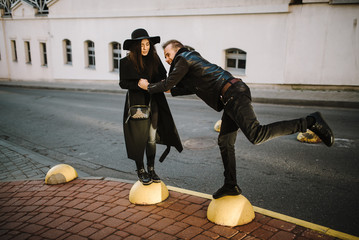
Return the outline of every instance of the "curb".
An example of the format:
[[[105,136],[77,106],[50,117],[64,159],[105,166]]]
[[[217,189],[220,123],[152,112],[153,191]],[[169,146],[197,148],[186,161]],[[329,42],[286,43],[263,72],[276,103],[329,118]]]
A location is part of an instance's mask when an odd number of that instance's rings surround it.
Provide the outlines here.
[[[292,217],[279,213],[261,208],[259,207],[253,206],[254,211],[261,214],[274,218],[281,220],[301,226],[310,229],[320,232],[324,234],[342,239],[351,240],[359,240],[359,237],[358,237],[338,231],[313,223]],[[168,189],[174,191],[186,194],[204,198],[212,200],[212,196],[209,194],[202,193],[190,190],[180,188],[171,186],[167,186]]]
[[[343,101],[320,100],[310,99],[312,100],[302,99],[283,98],[269,97],[252,97],[252,100],[254,103],[273,104],[303,106],[331,107],[342,108],[346,108],[359,109],[359,102]],[[120,89],[114,90],[116,89],[102,89],[98,88],[78,87],[74,86],[74,87],[49,86],[32,85],[20,84],[8,84],[0,81],[0,86],[7,87],[19,88],[38,89],[52,90],[69,91],[95,92],[102,93],[126,93],[126,90]],[[196,99],[196,97],[188,97],[186,98]]]
[[[320,100],[315,100],[295,99],[291,99],[271,98],[258,98],[254,97],[252,101],[256,103],[273,104],[292,105],[309,106],[326,107],[345,108],[349,108],[358,109],[359,107],[359,102],[340,101]]]
[[[126,93],[126,90],[118,89],[119,90],[111,89],[100,89],[96,88],[76,87],[70,87],[50,86],[45,86],[25,85],[17,84],[11,85],[13,84],[8,84],[0,83],[0,86],[3,87],[21,88],[34,89],[54,90],[67,91],[73,91],[92,92],[96,92],[115,93]]]

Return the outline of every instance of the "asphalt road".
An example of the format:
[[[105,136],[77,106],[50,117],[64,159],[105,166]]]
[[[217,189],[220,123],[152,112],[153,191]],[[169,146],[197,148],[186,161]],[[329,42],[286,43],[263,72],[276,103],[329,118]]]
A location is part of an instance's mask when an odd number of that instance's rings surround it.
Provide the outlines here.
[[[243,191],[243,195],[248,198],[253,205],[328,227],[332,229],[359,236],[359,206],[358,202],[359,190],[359,124],[359,109],[320,108],[261,104],[254,104],[254,108],[261,123],[265,124],[275,121],[302,117],[312,112],[320,110],[335,133],[336,141],[333,147],[329,148],[322,144],[309,144],[301,143],[296,140],[296,134],[275,139],[258,146],[253,145],[239,132],[236,144],[238,182]],[[136,180],[135,163],[128,159],[126,154],[122,126],[122,119],[125,94],[112,94],[28,89],[0,87],[0,137],[61,162],[65,162],[93,176],[103,176]],[[168,100],[182,141],[185,147],[184,151],[180,154],[173,148],[165,163],[156,163],[156,170],[166,184],[210,194],[223,185],[223,167],[216,142],[218,134],[212,128],[221,115],[208,107],[201,100],[169,97]],[[158,157],[165,147],[158,147]]]

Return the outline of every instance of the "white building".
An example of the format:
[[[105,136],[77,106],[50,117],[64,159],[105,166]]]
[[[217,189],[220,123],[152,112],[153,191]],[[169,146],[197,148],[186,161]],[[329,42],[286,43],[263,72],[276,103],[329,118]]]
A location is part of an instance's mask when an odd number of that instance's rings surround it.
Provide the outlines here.
[[[248,83],[259,84],[343,86],[356,88],[359,84],[359,0],[173,0],[16,0],[0,0],[1,13],[0,22],[0,79],[15,81],[118,81],[118,59],[125,56],[126,52],[121,52],[122,43],[129,38],[135,28],[145,28],[151,36],[160,35],[162,42],[171,39],[177,39],[201,53],[206,59],[228,70]],[[157,44],[157,50],[163,61],[163,50]]]

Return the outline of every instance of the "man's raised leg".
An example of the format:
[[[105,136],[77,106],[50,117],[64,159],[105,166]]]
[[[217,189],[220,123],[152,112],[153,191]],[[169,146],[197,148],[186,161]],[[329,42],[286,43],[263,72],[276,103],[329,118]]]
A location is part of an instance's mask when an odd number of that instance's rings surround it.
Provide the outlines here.
[[[274,138],[277,137],[292,134],[298,132],[305,132],[307,129],[307,122],[305,118],[302,118],[285,121],[280,121],[276,122],[266,125],[261,125],[258,120],[252,106],[251,99],[250,91],[246,85],[243,86],[239,85],[245,83],[241,83],[230,87],[230,93],[233,100],[229,101],[225,108],[226,112],[231,119],[236,122],[239,127],[250,142],[254,144],[259,144]],[[243,88],[247,88],[247,90],[243,92]]]

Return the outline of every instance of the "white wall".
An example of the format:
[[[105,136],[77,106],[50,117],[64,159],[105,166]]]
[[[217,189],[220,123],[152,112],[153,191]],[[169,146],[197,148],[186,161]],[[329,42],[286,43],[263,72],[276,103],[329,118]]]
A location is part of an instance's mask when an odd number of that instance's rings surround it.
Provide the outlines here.
[[[359,18],[359,9],[358,5],[345,5],[335,6],[324,4],[309,4],[307,5],[298,5],[291,8],[292,12],[287,16],[289,17],[287,54],[286,58],[285,83],[292,84],[300,83],[305,84],[334,85],[359,85],[359,31],[358,26],[354,24]]]
[[[20,3],[13,11],[13,20],[5,19],[6,37],[7,54],[8,58],[10,75],[12,80],[21,80],[44,81],[52,80],[52,76],[51,71],[53,67],[52,63],[48,57],[48,67],[42,66],[41,65],[40,42],[45,42],[47,45],[47,53],[50,57],[52,53],[51,48],[51,39],[49,33],[49,28],[48,19],[45,17],[40,17],[35,20],[26,20],[26,17],[32,16],[32,19],[35,13],[34,9],[29,5],[25,3]],[[25,45],[24,41],[30,41],[31,57],[31,63],[26,63],[25,50]],[[16,40],[17,62],[12,61],[11,46],[11,40]]]
[[[53,34],[53,50],[54,48],[53,61],[55,66],[53,78],[56,79],[64,79],[87,80],[118,80],[118,73],[110,72],[109,53],[109,43],[115,41],[122,43],[122,39],[112,29],[107,27],[112,25],[109,20],[94,20],[90,19],[82,20],[83,19],[77,21],[67,20],[51,20],[51,27]],[[95,42],[95,57],[96,65],[95,69],[87,68],[85,62],[85,50],[84,43],[88,40]],[[62,42],[65,38],[71,40],[72,50],[72,65],[68,65],[64,63],[63,51],[64,51]]]
[[[135,0],[131,1],[119,0],[107,0],[103,1],[91,0],[54,0],[49,3],[49,17],[34,17],[34,9],[26,3],[19,3],[14,10],[13,19],[2,19],[5,30],[6,45],[10,51],[10,39],[16,39],[18,47],[18,63],[10,62],[9,67],[12,80],[43,80],[47,81],[76,80],[82,81],[93,80],[118,80],[118,73],[111,72],[109,46],[110,42],[116,41],[122,44],[136,28],[145,28],[151,36],[160,35],[163,42],[170,39],[177,39],[199,51],[206,59],[223,67],[225,63],[225,49],[238,48],[247,52],[246,75],[241,77],[248,83],[271,84],[359,85],[359,45],[358,28],[355,22],[359,15],[359,4],[345,5],[331,5],[327,2],[293,5],[289,5],[290,0],[226,0],[222,1],[214,0],[199,1],[185,0],[181,1],[167,0]],[[84,43],[87,39],[95,42],[96,68],[91,70],[85,66],[85,54]],[[71,39],[73,59],[72,65],[64,64],[63,39]],[[48,67],[40,67],[39,41],[46,41],[48,49]],[[24,42],[27,38],[31,40],[32,64],[25,64]],[[0,68],[5,69],[3,47],[0,42],[1,57]],[[165,65],[161,46],[157,44],[157,50]],[[0,79],[7,75],[0,72]],[[7,55],[11,58],[11,53]]]

